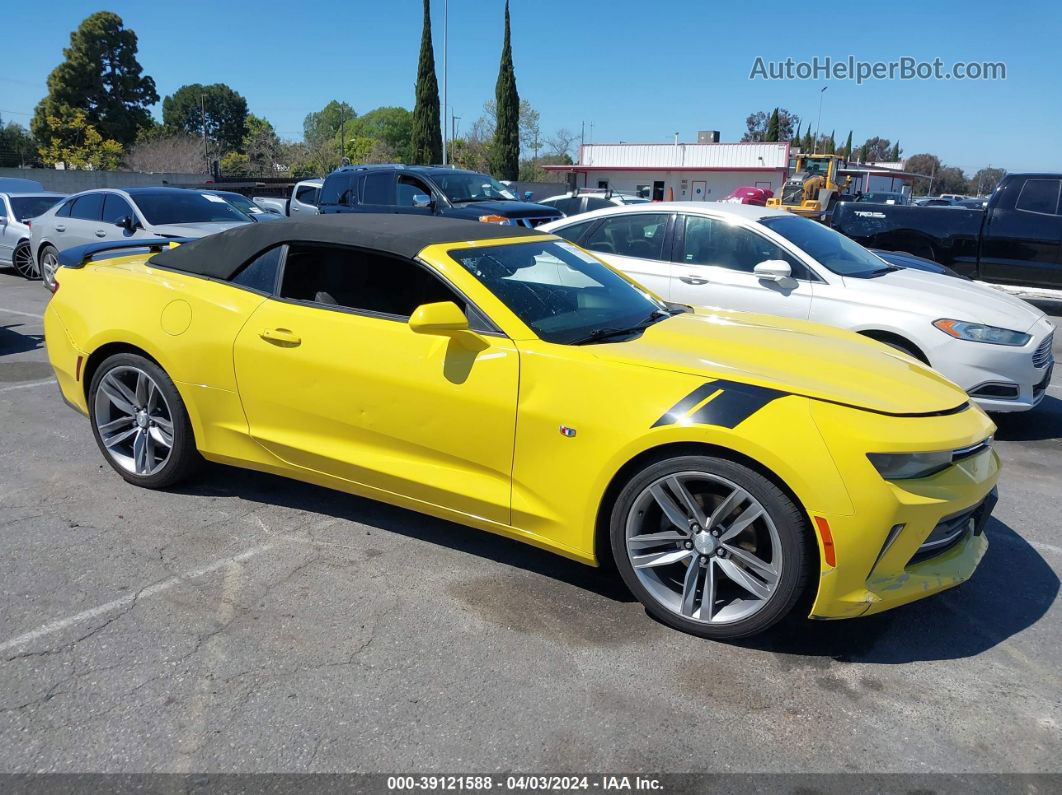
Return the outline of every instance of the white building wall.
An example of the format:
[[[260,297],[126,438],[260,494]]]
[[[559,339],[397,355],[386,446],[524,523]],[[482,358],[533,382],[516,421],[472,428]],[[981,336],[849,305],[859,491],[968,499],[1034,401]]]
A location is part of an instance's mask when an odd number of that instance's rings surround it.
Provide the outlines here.
[[[579,164],[584,166],[630,168],[691,168],[696,167],[733,169],[752,168],[776,168],[783,169],[788,167],[788,143],[739,143],[697,144],[679,143],[675,144],[585,144],[580,149]]]
[[[725,197],[737,187],[748,186],[768,188],[778,194],[783,181],[783,169],[779,168],[771,171],[668,171],[658,170],[632,171],[603,169],[578,174],[579,184],[584,187],[597,188],[600,182],[607,182],[607,187],[623,193],[635,193],[640,186],[648,186],[651,190],[655,181],[664,181],[664,199],[668,199],[668,188],[673,189],[673,198],[677,201],[696,200],[717,201]],[[704,196],[695,195],[695,191],[703,185]]]

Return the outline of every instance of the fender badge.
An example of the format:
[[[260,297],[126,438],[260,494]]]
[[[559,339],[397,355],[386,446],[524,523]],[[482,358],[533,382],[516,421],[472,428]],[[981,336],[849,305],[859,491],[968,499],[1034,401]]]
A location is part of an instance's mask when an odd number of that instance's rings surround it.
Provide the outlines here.
[[[560,432],[563,436],[571,438],[576,436],[576,429],[563,425],[561,425],[559,429]]]

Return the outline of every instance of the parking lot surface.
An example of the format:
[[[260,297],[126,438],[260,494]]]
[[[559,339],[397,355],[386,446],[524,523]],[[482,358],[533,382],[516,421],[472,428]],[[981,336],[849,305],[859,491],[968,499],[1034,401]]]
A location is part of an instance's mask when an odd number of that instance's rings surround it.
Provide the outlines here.
[[[48,295],[41,286],[2,272],[0,279],[0,772],[279,771],[701,771],[1062,772],[1062,614],[1057,606],[1062,553],[1062,371],[1038,411],[1001,420],[997,446],[1005,466],[987,554],[972,581],[942,596],[871,618],[835,623],[797,622],[766,637],[730,645],[685,636],[652,621],[629,595],[598,572],[514,542],[373,502],[278,478],[215,465],[175,492],[148,492],[126,484],[102,461],[85,418],[63,405],[47,364],[40,317]],[[1061,323],[1062,305],[1044,305]]]

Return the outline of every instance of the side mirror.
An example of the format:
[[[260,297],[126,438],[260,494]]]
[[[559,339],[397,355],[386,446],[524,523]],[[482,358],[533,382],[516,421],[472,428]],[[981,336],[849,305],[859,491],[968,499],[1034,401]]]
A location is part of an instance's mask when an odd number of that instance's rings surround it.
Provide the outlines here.
[[[757,264],[754,268],[753,273],[761,280],[766,281],[779,282],[791,278],[792,274],[791,266],[785,260],[766,260]]]
[[[412,198],[412,206],[416,208],[427,208],[432,206],[432,200],[430,196],[425,194],[414,194]]]
[[[131,216],[123,216],[116,221],[115,225],[132,234],[136,230],[138,225],[135,219]]]
[[[533,195],[533,191],[524,191],[523,194],[523,200],[526,201],[530,201]]]
[[[451,301],[422,304],[413,312],[408,322],[412,332],[424,334],[444,334],[468,329],[468,321],[465,315],[457,305]]]

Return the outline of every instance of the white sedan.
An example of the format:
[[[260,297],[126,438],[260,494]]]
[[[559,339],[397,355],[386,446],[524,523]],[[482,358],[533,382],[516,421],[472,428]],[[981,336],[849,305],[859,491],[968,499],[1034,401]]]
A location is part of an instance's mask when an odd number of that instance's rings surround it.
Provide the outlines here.
[[[808,319],[856,331],[905,352],[930,365],[963,388],[986,411],[1003,412],[1029,410],[1042,400],[1051,376],[1053,327],[1040,310],[1019,299],[956,277],[893,267],[866,249],[824,225],[783,211],[739,204],[674,202],[609,208],[546,224],[538,229],[560,235],[588,249],[670,301]]]

